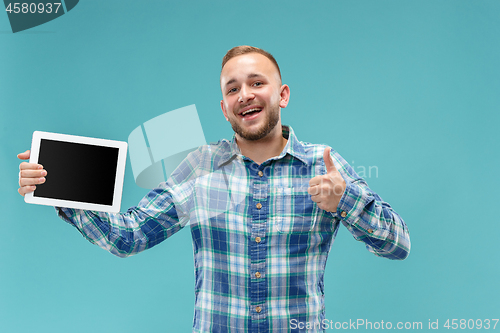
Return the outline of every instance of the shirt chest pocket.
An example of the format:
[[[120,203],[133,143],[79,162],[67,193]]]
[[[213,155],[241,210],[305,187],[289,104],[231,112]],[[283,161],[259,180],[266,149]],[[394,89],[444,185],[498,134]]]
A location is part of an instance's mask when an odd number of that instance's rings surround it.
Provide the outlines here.
[[[287,188],[274,188],[274,201],[275,207],[274,224],[274,228],[281,233],[293,233],[310,232],[314,228],[319,209],[316,203],[311,200],[311,196],[307,192],[307,188],[297,188],[289,187]]]

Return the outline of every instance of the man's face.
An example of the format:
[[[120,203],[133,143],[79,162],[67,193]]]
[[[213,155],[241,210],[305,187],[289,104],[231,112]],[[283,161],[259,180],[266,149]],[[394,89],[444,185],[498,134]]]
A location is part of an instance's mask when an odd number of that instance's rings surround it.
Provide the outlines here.
[[[265,137],[279,125],[279,132],[281,133],[280,107],[286,107],[289,95],[289,88],[285,85],[281,86],[278,70],[268,58],[258,53],[250,53],[232,58],[226,63],[221,73],[221,87],[223,99],[220,104],[225,117],[231,124],[237,136],[247,140],[258,140]]]

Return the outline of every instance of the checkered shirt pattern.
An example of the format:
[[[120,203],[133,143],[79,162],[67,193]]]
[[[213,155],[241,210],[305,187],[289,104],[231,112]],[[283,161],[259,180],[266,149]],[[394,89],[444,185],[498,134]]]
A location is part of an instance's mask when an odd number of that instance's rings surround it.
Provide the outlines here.
[[[59,215],[74,226],[91,242],[120,257],[130,256],[152,247],[189,225],[193,242],[195,274],[195,309],[193,332],[300,332],[299,328],[293,329],[290,323],[321,323],[325,317],[323,280],[327,257],[341,223],[349,230],[356,240],[364,242],[368,250],[376,255],[392,259],[406,259],[410,249],[410,241],[407,227],[399,215],[375,193],[365,183],[336,151],[331,152],[335,165],[346,182],[346,188],[336,212],[327,212],[321,209],[311,199],[307,191],[310,179],[326,173],[323,156],[326,146],[299,142],[291,127],[283,126],[283,136],[289,140],[281,154],[259,165],[242,155],[236,143],[235,138],[204,146],[189,154],[167,181],[148,193],[136,207],[131,208],[125,213],[114,214],[63,208],[58,208]],[[324,332],[321,328],[307,332]]]

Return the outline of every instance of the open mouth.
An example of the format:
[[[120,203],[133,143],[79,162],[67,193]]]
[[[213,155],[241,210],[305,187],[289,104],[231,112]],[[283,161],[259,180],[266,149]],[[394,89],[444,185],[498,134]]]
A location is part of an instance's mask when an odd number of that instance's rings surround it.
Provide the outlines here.
[[[262,110],[263,109],[259,107],[255,107],[244,111],[239,114],[242,118],[247,119],[253,118],[259,114]]]

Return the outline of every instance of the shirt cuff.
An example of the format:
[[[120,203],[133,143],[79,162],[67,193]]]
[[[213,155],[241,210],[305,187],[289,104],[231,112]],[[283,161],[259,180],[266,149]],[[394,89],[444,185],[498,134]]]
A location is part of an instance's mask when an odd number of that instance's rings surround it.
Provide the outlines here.
[[[75,215],[74,210],[70,208],[56,207],[54,207],[59,217],[66,222],[76,227],[76,226],[69,217]]]
[[[346,183],[346,188],[337,208],[336,215],[344,222],[352,226],[356,225],[357,227],[366,231],[371,230],[373,227],[360,219],[361,214],[363,213],[364,209],[374,198],[370,192],[355,184],[351,183]]]

